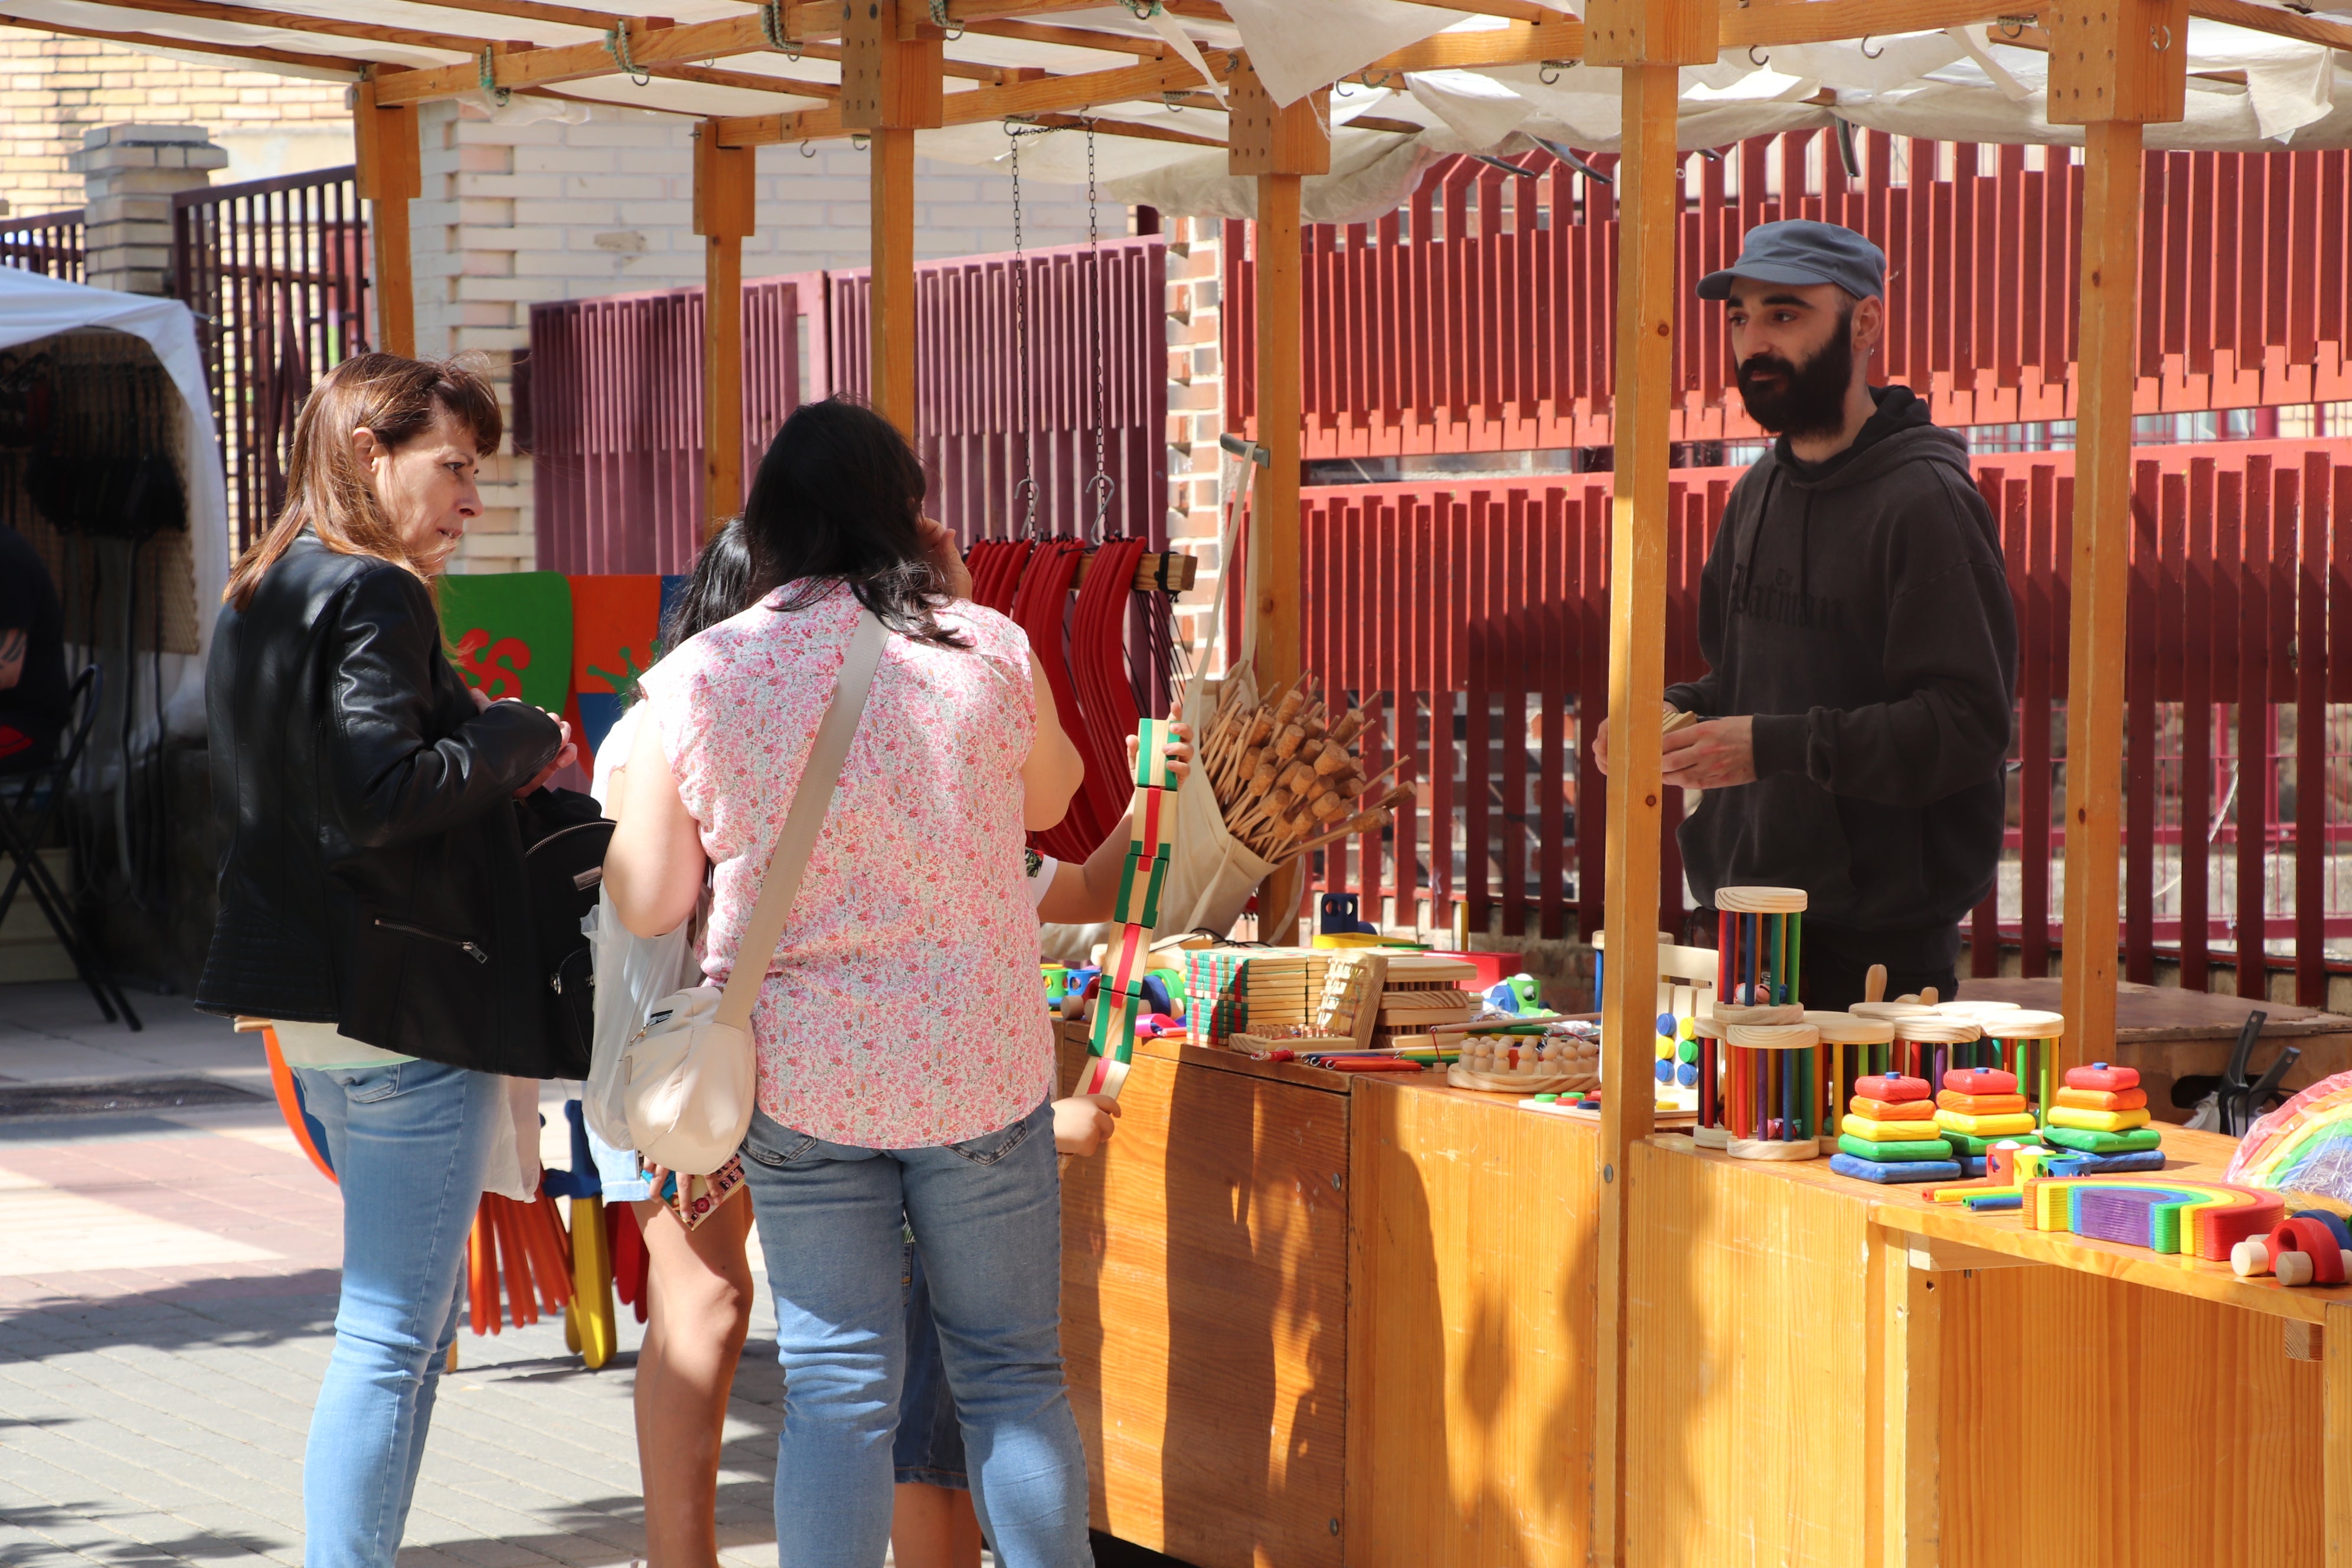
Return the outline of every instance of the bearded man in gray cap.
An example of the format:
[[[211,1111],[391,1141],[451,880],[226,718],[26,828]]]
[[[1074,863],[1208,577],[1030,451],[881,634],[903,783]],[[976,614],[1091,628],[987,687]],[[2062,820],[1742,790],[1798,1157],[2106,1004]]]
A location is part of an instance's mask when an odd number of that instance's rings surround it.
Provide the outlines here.
[[[1703,719],[1664,738],[1664,783],[1706,792],[1678,837],[1691,887],[1706,902],[1721,886],[1779,885],[1807,890],[1801,997],[1810,1008],[1841,1009],[1860,999],[1868,965],[1887,965],[1890,997],[1934,985],[1947,1000],[1956,988],[1959,921],[1993,888],[2001,847],[2016,663],[2016,625],[1994,516],[1971,480],[1965,440],[1932,424],[1927,405],[1903,385],[1870,386],[1867,363],[1885,340],[1884,253],[1858,233],[1824,223],[1788,220],[1750,230],[1738,261],[1697,284],[1699,298],[1726,303],[1735,376],[1750,417],[1779,438],[1734,487],[1703,574],[1698,635],[1708,674],[1666,690],[1667,703]],[[1606,767],[1606,725],[1595,748]]]

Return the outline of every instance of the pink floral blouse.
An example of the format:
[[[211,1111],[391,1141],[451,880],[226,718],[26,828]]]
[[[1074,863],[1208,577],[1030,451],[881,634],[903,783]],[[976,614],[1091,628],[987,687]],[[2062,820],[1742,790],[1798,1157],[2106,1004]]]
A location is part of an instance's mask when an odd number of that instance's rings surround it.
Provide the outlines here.
[[[1051,1089],[1054,1046],[1038,978],[1036,922],[1024,885],[1022,768],[1035,726],[1026,636],[1006,616],[960,603],[940,617],[973,645],[961,651],[892,636],[754,1016],[761,1108],[782,1125],[833,1142],[883,1149],[957,1142],[1001,1128],[1032,1110]],[[691,638],[640,678],[667,754],[716,872],[703,973],[718,984],[730,973],[749,912],[846,652],[858,605],[846,591],[791,615],[761,605]]]

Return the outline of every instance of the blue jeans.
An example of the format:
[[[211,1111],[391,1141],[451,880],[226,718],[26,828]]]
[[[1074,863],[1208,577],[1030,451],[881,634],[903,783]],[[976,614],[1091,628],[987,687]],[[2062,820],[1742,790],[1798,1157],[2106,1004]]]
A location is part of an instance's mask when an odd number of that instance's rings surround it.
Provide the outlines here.
[[[467,1237],[482,1190],[496,1119],[508,1113],[503,1085],[495,1077],[420,1059],[362,1068],[294,1068],[307,1113],[320,1125],[344,1203],[344,1256],[334,1348],[315,1405],[304,1461],[305,1568],[393,1568],[413,1496],[438,1381],[457,1325]]]
[[[1087,1463],[1066,1392],[1059,1344],[1060,1194],[1049,1104],[1005,1128],[955,1145],[884,1151],[827,1142],[755,1115],[743,1152],[776,1310],[786,1395],[775,1491],[779,1568],[879,1568],[887,1551],[893,1499],[893,1439],[907,1359],[901,1234],[910,1225],[920,1248],[943,1360],[967,1447],[975,1510],[1004,1568],[1089,1568]]]
[[[958,1489],[970,1489],[961,1428],[954,1395],[946,1379],[939,1337],[919,1247],[911,1242],[906,1245],[904,1262],[906,1361],[893,1456],[895,1480],[899,1484],[918,1484]]]

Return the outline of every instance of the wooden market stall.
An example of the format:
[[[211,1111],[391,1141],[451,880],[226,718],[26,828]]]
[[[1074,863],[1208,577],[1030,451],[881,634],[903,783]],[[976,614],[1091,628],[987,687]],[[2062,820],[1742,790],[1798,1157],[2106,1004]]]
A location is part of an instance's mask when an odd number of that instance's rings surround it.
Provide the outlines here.
[[[1066,1176],[1065,1348],[1094,1468],[1096,1523],[1199,1564],[2007,1563],[2030,1552],[2096,1564],[2352,1563],[2352,1290],[2294,1290],[1938,1208],[1806,1168],[1732,1162],[1654,1130],[1646,1096],[1612,1096],[1596,1123],[1523,1113],[1508,1100],[1148,1043],[1139,1047],[1115,1146]],[[740,348],[730,308],[755,214],[751,148],[855,135],[872,152],[874,402],[908,429],[915,426],[913,162],[925,136],[1053,118],[1224,163],[1254,188],[1260,432],[1247,596],[1266,688],[1299,667],[1300,229],[1307,186],[1332,166],[1330,85],[1280,90],[1246,39],[1282,14],[1273,1],[1130,0],[1120,17],[1100,0],[770,0],[679,21],[534,0],[445,0],[443,30],[205,0],[86,0],[123,13],[126,42],[348,72],[374,245],[383,345],[415,345],[406,204],[421,195],[417,105],[541,94],[649,104],[698,118],[695,220],[709,258],[707,469],[714,519],[740,505]],[[1580,19],[1537,0],[1363,0],[1366,12],[1433,11],[1427,34],[1341,72],[1369,82],[1459,69],[1603,68],[1622,113],[1609,716],[1617,762],[1607,823],[1605,927],[1645,931],[1659,902],[1662,692],[1685,70],[1763,51],[1945,28],[2001,28],[2046,56],[2045,122],[2080,127],[2089,180],[2077,246],[2081,296],[2063,1054],[2114,1037],[2130,447],[2143,128],[2182,117],[2191,19],[2352,50],[2352,26],[2248,0],[1586,0]],[[1601,1001],[1613,1083],[1648,1079],[1655,959],[1637,942],[1612,951]],[[2209,1139],[2168,1133],[2168,1153],[2206,1170],[2221,1152]],[[1295,910],[1297,881],[1276,881],[1266,907]],[[89,33],[78,19],[14,24]]]

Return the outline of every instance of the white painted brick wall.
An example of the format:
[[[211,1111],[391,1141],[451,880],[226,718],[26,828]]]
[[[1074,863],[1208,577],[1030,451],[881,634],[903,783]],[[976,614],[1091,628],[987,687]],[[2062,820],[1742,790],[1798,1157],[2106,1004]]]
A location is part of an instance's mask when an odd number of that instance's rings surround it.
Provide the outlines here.
[[[499,125],[441,103],[424,110],[424,195],[412,205],[419,352],[431,356],[481,350],[503,384],[510,351],[526,345],[530,304],[699,283],[703,244],[691,231],[691,122],[674,117],[599,108],[586,124]],[[743,246],[747,278],[866,264],[868,246],[867,155],[840,142],[818,144],[806,158],[796,145],[759,150],[759,232]],[[919,255],[925,260],[1012,247],[1011,181],[998,172],[924,161],[918,164],[916,232]],[[484,468],[485,514],[459,555],[459,570],[529,569],[532,557],[529,460],[504,453]],[[1035,247],[1085,239],[1087,209],[1079,189],[1033,183],[1024,191],[1024,242]],[[1126,209],[1107,204],[1099,214],[1107,236],[1127,232]]]

